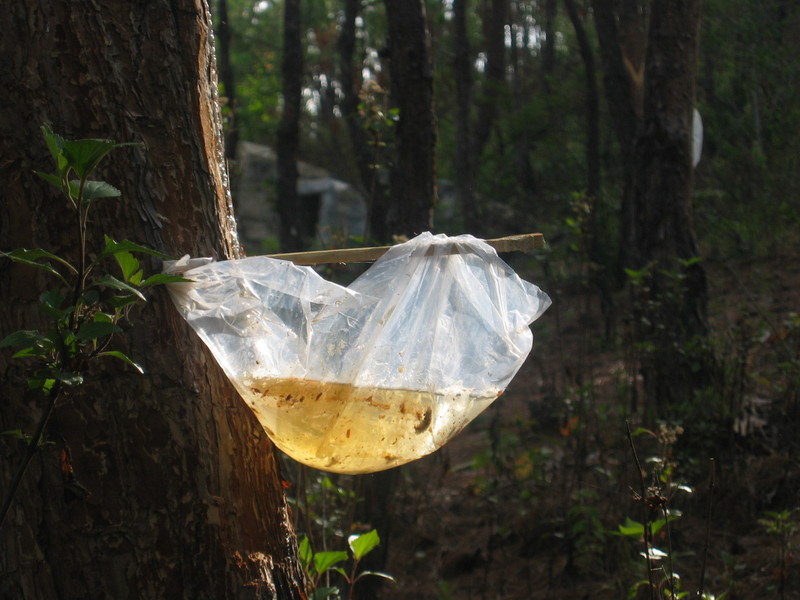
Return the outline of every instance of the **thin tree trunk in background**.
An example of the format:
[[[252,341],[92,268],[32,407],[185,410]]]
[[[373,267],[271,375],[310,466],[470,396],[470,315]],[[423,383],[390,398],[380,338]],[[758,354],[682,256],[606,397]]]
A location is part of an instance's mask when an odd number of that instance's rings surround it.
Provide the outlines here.
[[[550,83],[555,73],[555,21],[557,10],[557,0],[544,0],[544,10],[543,27],[545,35],[542,47],[541,75],[542,77],[542,90],[546,93],[550,93]]]
[[[506,67],[505,52],[505,28],[508,12],[508,0],[487,0],[488,6],[484,5],[484,35],[486,47],[486,79],[477,101],[477,112],[471,147],[473,155],[471,164],[478,165],[491,132],[497,113],[497,106],[501,93],[505,87],[505,71]]]
[[[708,330],[707,311],[707,287],[704,269],[698,261],[699,252],[695,237],[692,210],[693,172],[691,146],[700,9],[700,0],[654,0],[652,9],[646,61],[642,132],[636,143],[635,216],[635,268],[645,272],[645,284],[638,289],[638,338],[647,348],[642,357],[642,367],[648,399],[655,404],[655,414],[666,416],[672,406],[691,401],[696,393],[709,383],[713,370],[713,358],[705,345]]]
[[[380,171],[376,166],[379,160],[380,147],[370,144],[359,113],[360,91],[359,78],[355,77],[356,20],[361,9],[362,0],[345,0],[344,17],[341,27],[338,42],[341,81],[343,97],[340,103],[343,116],[346,121],[350,140],[354,151],[364,194],[367,199],[371,225],[369,235],[373,240],[387,241],[385,221],[388,191],[380,176]]]
[[[469,9],[469,0],[453,0],[454,73],[456,92],[456,112],[455,169],[455,191],[458,202],[463,210],[465,231],[476,233],[480,228],[479,218],[474,187],[475,171],[472,163],[471,138],[472,78],[472,66],[466,16]]]
[[[515,115],[520,115],[526,102],[530,102],[531,98],[527,96],[523,85],[527,78],[525,70],[525,57],[529,54],[528,43],[527,26],[524,21],[524,9],[522,1],[516,0],[513,5],[514,9],[511,28],[512,34],[511,47],[512,89]],[[514,165],[522,195],[531,200],[530,204],[533,210],[536,206],[533,200],[537,191],[534,170],[529,157],[531,148],[531,135],[523,128],[513,133],[514,151]],[[522,36],[518,35],[519,30],[523,31]],[[517,42],[520,36],[522,41]]]
[[[281,71],[283,86],[283,108],[277,138],[277,207],[280,220],[280,241],[282,251],[287,252],[301,251],[305,242],[302,238],[300,200],[297,189],[298,174],[299,128],[302,94],[303,70],[303,52],[300,14],[301,0],[286,0],[284,6],[284,24],[283,55],[281,65]]]
[[[239,135],[236,117],[236,98],[235,77],[230,54],[231,32],[228,17],[227,0],[219,0],[215,20],[216,24],[215,37],[219,59],[219,78],[222,84],[227,108],[227,127],[225,133],[225,156],[230,160],[236,160],[236,155]]]
[[[154,291],[147,304],[130,315],[133,326],[114,344],[145,367],[143,376],[115,361],[95,362],[85,381],[57,406],[46,433],[48,441],[32,461],[0,535],[0,597],[27,600],[66,598],[157,598],[196,600],[254,599],[297,600],[307,597],[273,448],[259,424],[193,332],[180,317],[163,289]],[[174,256],[238,256],[235,225],[226,188],[210,23],[207,4],[179,0],[105,4],[32,1],[8,4],[0,14],[0,49],[7,61],[0,73],[0,173],[5,187],[0,209],[1,249],[40,247],[70,257],[78,250],[67,226],[73,215],[51,188],[32,173],[34,169],[49,171],[53,164],[38,127],[45,122],[69,138],[100,137],[144,144],[112,152],[98,176],[122,190],[122,199],[98,202],[89,229],[94,253],[104,233],[118,240],[129,239]],[[36,298],[51,281],[23,266],[0,261],[0,337],[16,329],[44,327]],[[0,354],[0,431],[19,428],[30,432],[41,411],[41,399],[25,389],[31,365],[10,358],[5,348]],[[0,489],[6,489],[24,446],[9,436],[0,436]],[[60,468],[59,452],[69,450],[77,486],[67,487]],[[149,273],[160,270],[160,260],[144,261]]]
[[[574,0],[565,0],[567,11],[575,31],[584,68],[586,104],[586,194],[590,209],[588,224],[588,257],[592,264],[590,278],[599,292],[602,310],[606,323],[606,336],[610,335],[613,304],[609,271],[609,234],[610,228],[608,207],[600,194],[600,160],[599,96],[597,85],[594,52],[585,30],[580,14]]]
[[[592,200],[597,201],[600,185],[599,152],[599,104],[596,77],[596,71],[593,51],[574,0],[565,0],[568,13],[574,29],[584,67],[586,102],[586,151],[587,183],[586,194]]]
[[[634,220],[633,203],[634,145],[641,122],[641,102],[643,90],[643,51],[645,44],[640,27],[643,19],[642,12],[635,7],[636,2],[625,1],[623,9],[616,0],[592,0],[593,13],[603,67],[605,93],[611,118],[619,146],[621,170],[622,190],[620,206],[619,273],[626,267],[631,267],[635,242],[633,238]],[[615,279],[623,278],[618,273]]]
[[[391,73],[391,97],[395,107],[399,109],[399,118],[396,128],[395,160],[391,170],[391,201],[386,217],[388,234],[411,236],[431,229],[433,205],[436,193],[435,166],[436,125],[433,104],[433,69],[430,58],[429,37],[423,0],[409,0],[402,2],[386,0],[385,5],[389,30]]]

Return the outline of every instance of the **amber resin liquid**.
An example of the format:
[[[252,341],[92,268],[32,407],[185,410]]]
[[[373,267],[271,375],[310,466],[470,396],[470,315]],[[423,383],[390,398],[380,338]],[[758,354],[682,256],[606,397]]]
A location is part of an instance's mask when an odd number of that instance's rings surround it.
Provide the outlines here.
[[[409,462],[435,451],[455,435],[497,397],[474,397],[465,392],[443,394],[397,389],[361,388],[345,384],[297,379],[265,379],[249,382],[239,390],[275,444],[294,459],[312,467],[329,471],[352,474],[374,472]]]

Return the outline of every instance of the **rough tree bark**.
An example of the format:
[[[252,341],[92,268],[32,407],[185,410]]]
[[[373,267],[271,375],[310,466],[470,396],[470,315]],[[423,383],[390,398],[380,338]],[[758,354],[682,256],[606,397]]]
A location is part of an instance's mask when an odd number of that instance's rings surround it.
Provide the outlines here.
[[[134,326],[118,341],[121,349],[145,366],[145,376],[112,362],[97,362],[84,383],[58,406],[47,431],[48,444],[34,459],[0,535],[0,597],[26,599],[75,598],[298,599],[306,597],[273,447],[204,347],[178,315],[162,289],[132,319]],[[0,174],[5,186],[0,211],[1,248],[40,247],[69,256],[77,252],[67,226],[71,215],[64,203],[31,170],[51,170],[51,160],[38,130],[45,121],[67,137],[103,137],[145,144],[113,153],[100,176],[122,189],[123,199],[99,203],[89,226],[91,235],[133,240],[166,253],[230,257],[239,253],[226,185],[208,9],[206,2],[155,0],[145,3],[31,1],[7,5],[0,15],[4,66],[0,73]],[[35,302],[44,285],[43,276],[3,260],[0,264],[0,336],[23,327],[33,328],[42,324]],[[40,415],[41,400],[23,390],[28,366],[0,352],[0,429],[30,430]],[[4,435],[0,439],[0,489],[5,489],[22,454],[21,444]],[[78,492],[66,489],[59,467],[59,451],[70,448]],[[153,260],[150,272],[161,267]]]
[[[638,336],[644,347],[642,365],[648,399],[655,403],[656,412],[665,415],[675,405],[692,400],[696,392],[708,385],[713,372],[713,358],[704,343],[708,333],[707,310],[707,287],[704,269],[698,261],[699,253],[695,237],[692,213],[693,173],[691,147],[697,47],[699,34],[700,0],[655,0],[652,5],[645,71],[643,127],[636,144],[634,199],[634,268],[645,272],[644,284],[638,288]]]
[[[399,119],[396,129],[395,159],[391,171],[391,200],[386,216],[388,234],[411,236],[431,229],[433,204],[436,192],[435,167],[436,125],[433,106],[433,70],[430,57],[429,39],[424,2],[419,0],[401,2],[386,0],[385,5],[389,30],[391,82],[391,97],[399,112]]]

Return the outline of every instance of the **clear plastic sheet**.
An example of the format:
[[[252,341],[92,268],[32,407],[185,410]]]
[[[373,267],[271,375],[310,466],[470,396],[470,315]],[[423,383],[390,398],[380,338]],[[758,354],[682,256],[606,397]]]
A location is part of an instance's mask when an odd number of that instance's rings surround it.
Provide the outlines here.
[[[532,349],[530,325],[551,304],[548,296],[534,285],[519,278],[489,245],[469,235],[449,237],[427,233],[392,248],[347,288],[324,280],[313,269],[266,257],[216,262],[199,259],[184,259],[164,265],[167,271],[180,271],[193,282],[168,285],[178,311],[199,334],[276,445],[298,461],[319,469],[344,473],[368,473],[396,466],[432,453],[451,439],[501,394]]]

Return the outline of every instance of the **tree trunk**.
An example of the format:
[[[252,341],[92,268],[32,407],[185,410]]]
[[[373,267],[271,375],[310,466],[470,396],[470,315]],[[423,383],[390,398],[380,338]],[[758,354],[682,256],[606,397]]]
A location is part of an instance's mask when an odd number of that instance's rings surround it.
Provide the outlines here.
[[[635,243],[633,238],[634,220],[633,196],[634,160],[634,146],[641,123],[643,84],[643,54],[645,43],[643,29],[644,11],[639,8],[637,0],[591,0],[604,74],[604,87],[610,115],[619,146],[622,183],[622,190],[620,206],[619,273],[626,267],[631,267]]]
[[[646,62],[643,129],[636,146],[634,266],[645,274],[644,285],[639,288],[639,340],[647,348],[642,358],[646,389],[650,399],[662,415],[678,403],[691,401],[693,394],[709,383],[713,360],[703,344],[708,333],[707,312],[707,288],[704,270],[699,262],[692,215],[692,165],[691,144],[700,0],[657,0],[653,3]]]
[[[612,325],[613,299],[610,282],[610,260],[609,243],[610,233],[609,213],[605,201],[600,195],[600,162],[599,101],[594,54],[575,1],[565,0],[567,11],[575,31],[584,68],[586,103],[586,148],[585,152],[587,173],[586,184],[586,196],[591,208],[588,223],[588,257],[592,264],[591,268],[590,279],[599,292],[602,310],[606,325],[606,335],[610,337]]]
[[[456,90],[456,112],[455,169],[455,191],[457,199],[463,210],[465,231],[476,233],[479,229],[480,222],[474,188],[475,172],[472,162],[471,139],[472,75],[472,65],[466,17],[469,7],[469,0],[454,0],[453,4],[454,74]]]
[[[298,172],[299,124],[302,95],[303,65],[303,50],[301,37],[300,6],[301,0],[286,0],[284,7],[283,56],[281,66],[283,89],[283,108],[277,138],[277,207],[280,220],[280,237],[281,247],[284,252],[295,252],[303,249],[300,200],[297,189]]]
[[[354,72],[354,65],[356,41],[356,21],[361,8],[361,0],[346,0],[343,19],[338,42],[341,81],[343,97],[340,104],[343,116],[346,121],[350,140],[356,159],[359,174],[369,208],[370,222],[370,235],[374,240],[386,241],[385,218],[388,201],[388,191],[380,176],[380,170],[377,166],[380,160],[380,146],[377,139],[371,145],[358,110],[361,100],[359,96],[360,86]]]
[[[433,105],[433,69],[430,60],[429,37],[423,0],[400,2],[386,0],[385,4],[389,29],[391,72],[391,97],[400,114],[396,129],[396,155],[391,172],[391,202],[386,216],[388,234],[411,236],[431,229],[433,204],[436,192],[435,169],[436,126]]]
[[[163,290],[157,290],[145,307],[131,315],[132,326],[115,344],[145,368],[144,376],[114,362],[95,362],[85,381],[58,405],[46,433],[47,441],[31,463],[0,535],[0,597],[26,599],[74,598],[297,599],[306,597],[274,451],[257,422],[198,339],[180,317]],[[65,256],[76,255],[76,244],[68,232],[72,213],[31,170],[51,170],[52,162],[38,129],[46,121],[68,138],[101,137],[144,143],[112,154],[99,177],[122,189],[123,199],[99,202],[89,227],[94,252],[104,233],[118,240],[129,239],[174,256],[186,253],[224,258],[238,255],[235,227],[227,193],[208,6],[204,3],[156,0],[146,3],[56,3],[33,0],[9,5],[0,14],[4,67],[0,72],[0,174],[4,183],[4,199],[0,206],[0,238],[4,249],[40,247]],[[23,266],[0,261],[0,335],[42,325],[36,300],[49,279]],[[24,389],[31,365],[0,352],[0,429],[32,430],[42,411],[42,398]],[[23,444],[4,435],[0,439],[0,489],[5,490],[22,456]],[[66,487],[60,470],[59,453],[69,448],[77,486]],[[147,264],[150,272],[161,268],[157,260]]]
[[[525,67],[526,59],[529,55],[529,37],[524,4],[520,0],[516,0],[513,5],[512,40],[510,49],[511,55],[512,83],[514,110],[519,122],[523,122],[522,112],[526,104],[531,101],[529,92],[524,88],[524,84],[528,78]],[[511,135],[514,147],[513,152],[515,169],[520,190],[522,197],[532,199],[536,197],[537,190],[536,179],[533,166],[530,159],[532,144],[530,133],[523,128]],[[532,208],[536,208],[532,201]],[[517,42],[520,36],[522,41]]]
[[[542,44],[541,71],[542,89],[544,93],[549,94],[551,90],[551,82],[555,73],[555,48],[556,44],[555,33],[555,25],[557,9],[557,0],[544,0],[544,15],[543,20],[544,39]]]
[[[587,183],[586,194],[591,200],[596,200],[599,192],[600,182],[599,157],[599,106],[595,68],[594,54],[574,0],[565,0],[566,7],[578,41],[579,50],[584,66],[584,72],[586,100],[586,152]]]
[[[474,135],[471,149],[473,153],[472,164],[478,165],[485,146],[488,142],[497,112],[497,105],[502,92],[505,87],[505,71],[506,67],[505,52],[505,29],[508,13],[508,0],[488,0],[488,7],[484,6],[484,35],[486,47],[486,79],[481,93],[477,101],[477,117],[473,131]]]

